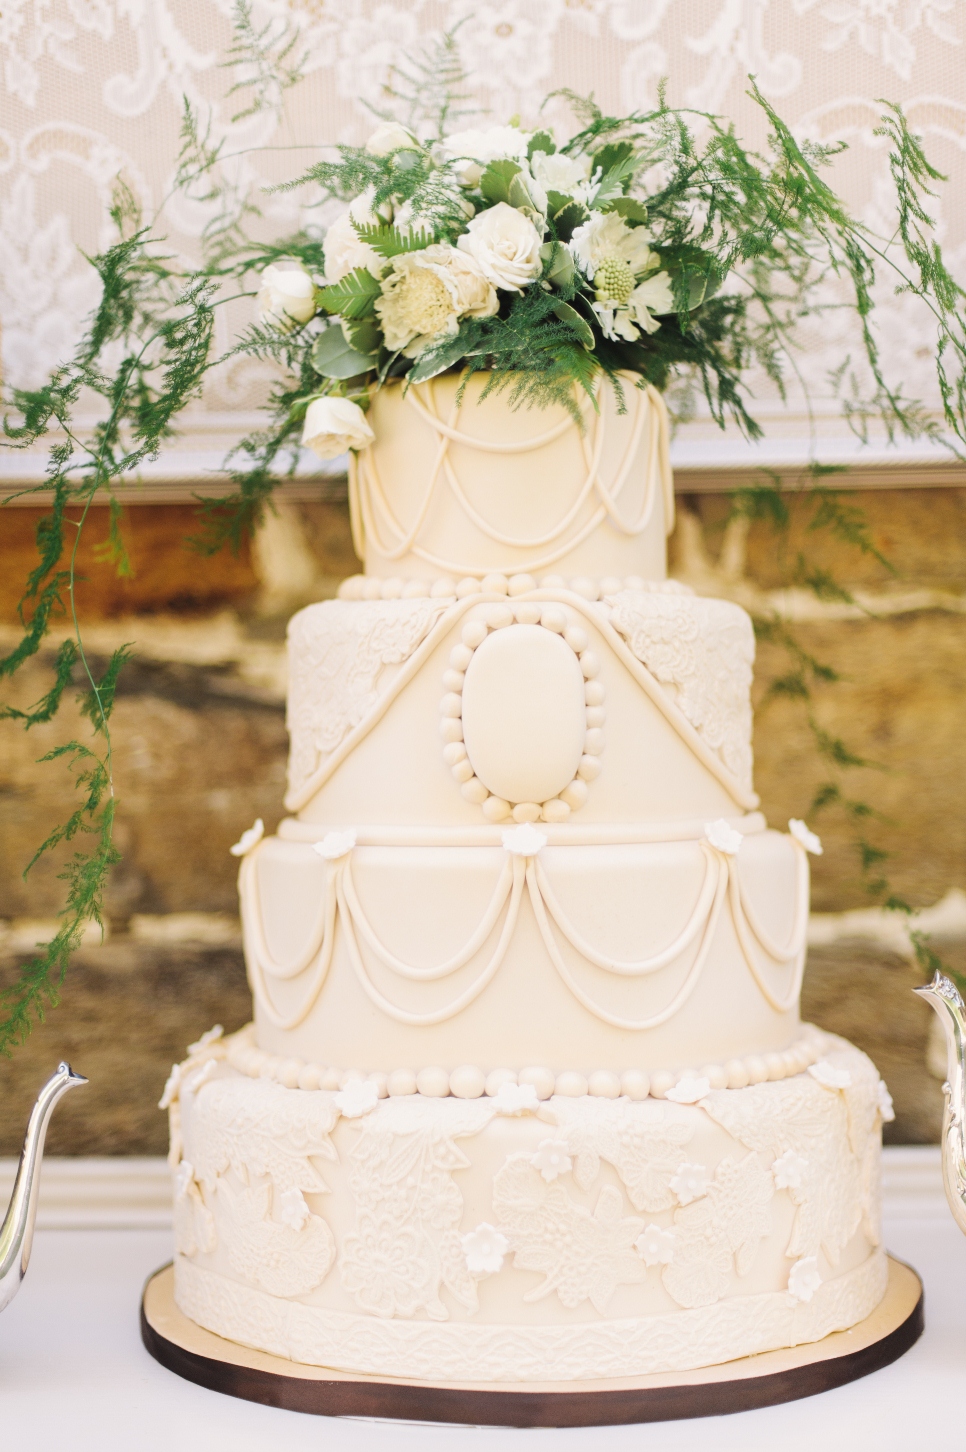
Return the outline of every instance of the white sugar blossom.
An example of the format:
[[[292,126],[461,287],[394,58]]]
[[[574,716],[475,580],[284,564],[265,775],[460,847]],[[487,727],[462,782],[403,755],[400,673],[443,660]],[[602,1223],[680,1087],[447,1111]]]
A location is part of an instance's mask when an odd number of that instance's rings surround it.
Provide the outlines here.
[[[280,1199],[279,1222],[297,1231],[302,1230],[306,1222],[311,1216],[311,1212],[300,1189],[296,1188],[290,1188],[281,1194]]]
[[[675,1241],[675,1233],[673,1229],[665,1229],[650,1223],[634,1243],[635,1248],[648,1267],[660,1264],[668,1264],[672,1261]]]
[[[540,253],[541,237],[534,225],[522,212],[503,201],[475,216],[468,224],[467,231],[459,237],[457,245],[462,252],[473,258],[490,284],[505,291],[519,292],[540,274],[542,267]]]
[[[729,855],[737,855],[743,841],[743,834],[736,830],[722,817],[713,822],[705,823],[705,837],[711,845],[720,851]]]
[[[527,155],[530,135],[513,126],[496,126],[487,128],[470,128],[444,137],[437,147],[437,152],[442,160],[456,161],[456,174],[461,184],[468,187],[476,187],[487,164],[493,160],[510,159],[523,163]]]
[[[490,1102],[495,1111],[502,1115],[514,1116],[537,1111],[541,1105],[534,1085],[528,1083],[520,1085],[509,1082],[503,1084]]]
[[[877,1085],[877,1107],[881,1118],[884,1123],[889,1123],[895,1120],[895,1112],[892,1097],[884,1081],[880,1079]]]
[[[379,1097],[377,1084],[370,1080],[350,1080],[334,1097],[335,1106],[345,1118],[357,1118],[371,1111],[376,1106]]]
[[[179,1095],[183,1095],[189,1092],[196,1093],[215,1073],[219,1063],[213,1056],[200,1064],[190,1064],[184,1069],[179,1086]]]
[[[666,1098],[681,1104],[694,1104],[707,1096],[711,1090],[710,1081],[705,1077],[701,1077],[686,1073],[673,1087],[666,1092]]]
[[[561,153],[552,154],[537,150],[530,161],[530,169],[535,181],[546,191],[554,191],[585,203],[589,199],[591,158],[586,156],[571,156]]]
[[[229,850],[232,856],[242,857],[252,850],[261,840],[264,835],[264,825],[263,820],[259,818],[255,822],[252,827],[244,832],[238,842],[231,846]]]
[[[167,1110],[179,1095],[182,1077],[182,1066],[179,1062],[174,1064],[166,1081],[158,1107],[162,1110]]]
[[[376,216],[371,207],[373,188],[367,188],[347,209],[330,224],[325,234],[323,245],[326,281],[330,284],[336,283],[356,269],[366,269],[376,277],[380,277],[387,266],[387,260],[359,238],[355,224],[364,226],[391,219],[391,207],[387,209],[388,217]]]
[[[192,1163],[183,1158],[178,1165],[174,1175],[174,1192],[176,1201],[183,1199],[188,1195],[194,1180],[194,1168]]]
[[[348,398],[330,396],[313,400],[306,410],[301,443],[323,460],[335,459],[350,449],[359,451],[371,444],[375,436],[360,406]]]
[[[809,829],[804,821],[793,818],[788,821],[789,832],[801,845],[806,851],[814,855],[823,855],[823,849],[820,837]]]
[[[223,1038],[224,1030],[222,1025],[218,1024],[202,1035],[199,1040],[189,1045],[187,1051],[189,1057],[193,1057],[203,1052],[212,1045]]]
[[[799,1189],[808,1164],[807,1158],[794,1149],[789,1149],[774,1161],[772,1169],[776,1189]]]
[[[296,325],[308,322],[317,313],[316,286],[307,270],[296,260],[283,259],[266,267],[262,272],[256,302],[257,321],[262,325],[273,326],[282,332],[290,332]]]
[[[420,150],[419,144],[412,132],[406,127],[396,122],[385,122],[370,135],[365,144],[366,151],[375,156],[388,156],[399,150]]]
[[[669,1182],[670,1187],[682,1205],[686,1205],[706,1194],[710,1179],[709,1170],[703,1165],[684,1161]]]
[[[382,295],[376,300],[375,308],[383,328],[387,349],[404,351],[407,356],[416,356],[432,343],[457,333],[460,318],[490,316],[496,313],[499,305],[495,290],[476,261],[448,243],[435,243],[420,250],[403,254],[393,259],[391,270],[382,282]]]
[[[659,266],[659,257],[649,246],[651,235],[645,227],[630,227],[617,212],[594,212],[589,220],[575,229],[569,245],[576,262],[588,280],[595,281],[599,268],[605,267],[605,281],[612,271],[615,283],[624,275],[631,281],[622,295],[615,294],[617,301],[626,303],[632,291],[636,279]]]
[[[508,1239],[494,1227],[486,1222],[482,1222],[476,1229],[462,1236],[461,1241],[468,1269],[471,1275],[477,1278],[499,1272],[503,1265],[504,1259],[510,1248]]]
[[[535,856],[546,844],[548,840],[546,834],[538,829],[531,822],[503,829],[502,838],[504,848],[513,855],[528,858]]]
[[[790,1269],[788,1281],[788,1292],[798,1301],[809,1302],[821,1284],[821,1277],[818,1271],[816,1256],[801,1257]]]
[[[355,829],[345,829],[330,832],[320,841],[313,844],[313,850],[319,855],[326,860],[334,861],[347,855],[355,847],[357,836]]]
[[[844,1089],[850,1087],[852,1083],[851,1073],[845,1069],[837,1068],[826,1060],[820,1060],[809,1067],[808,1072],[816,1081],[825,1087],[836,1090]]]
[[[566,1141],[546,1139],[539,1144],[536,1152],[531,1157],[530,1162],[548,1183],[554,1181],[559,1175],[569,1172],[572,1167],[572,1160],[569,1154],[569,1147]]]

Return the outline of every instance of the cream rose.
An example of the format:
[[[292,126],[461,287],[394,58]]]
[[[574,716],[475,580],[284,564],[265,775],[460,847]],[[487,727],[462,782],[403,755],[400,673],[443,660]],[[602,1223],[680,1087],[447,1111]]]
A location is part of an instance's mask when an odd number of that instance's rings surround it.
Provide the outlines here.
[[[301,263],[293,259],[270,264],[261,274],[261,284],[256,301],[256,316],[260,324],[273,326],[288,333],[295,325],[307,323],[316,313],[316,287],[311,277]]]
[[[487,128],[472,128],[444,137],[437,147],[437,153],[441,159],[456,161],[456,175],[463,186],[476,187],[487,164],[493,160],[510,159],[523,162],[527,155],[530,135],[512,126],[499,126]]]
[[[310,403],[306,413],[301,442],[324,460],[334,459],[350,449],[361,450],[371,444],[375,436],[361,408],[351,400],[339,397],[322,397]]]
[[[468,224],[467,231],[458,239],[457,248],[473,258],[488,281],[495,287],[508,291],[519,292],[539,275],[541,270],[540,248],[542,239],[533,224],[523,213],[505,203],[501,202],[478,215]]]
[[[460,318],[466,316],[490,316],[498,310],[497,295],[477,264],[448,244],[441,243],[394,258],[390,275],[383,282],[382,295],[374,305],[383,327],[386,345],[391,350],[403,349],[410,356],[415,356],[434,340],[457,332]]]
[[[419,144],[411,131],[399,123],[387,122],[376,129],[366,142],[365,149],[371,154],[378,156],[388,156],[399,150],[419,150]]]
[[[372,188],[359,195],[350,205],[328,228],[323,242],[326,282],[334,284],[358,268],[365,268],[377,277],[381,276],[387,260],[360,239],[354,225],[371,225],[380,220],[371,209]]]

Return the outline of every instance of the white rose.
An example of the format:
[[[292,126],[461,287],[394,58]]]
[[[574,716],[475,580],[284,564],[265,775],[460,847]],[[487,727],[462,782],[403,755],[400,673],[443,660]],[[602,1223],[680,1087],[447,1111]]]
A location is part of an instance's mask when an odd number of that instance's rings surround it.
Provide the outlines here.
[[[295,325],[307,323],[316,313],[316,289],[313,280],[301,263],[295,260],[285,260],[268,265],[261,274],[261,283],[256,302],[257,319],[260,324],[273,325],[283,331],[290,331]]]
[[[371,209],[372,188],[368,188],[329,226],[323,242],[326,281],[332,285],[358,268],[365,268],[378,278],[386,267],[386,259],[360,239],[354,225],[372,225],[381,220]]]
[[[387,156],[399,150],[419,150],[419,144],[411,131],[399,123],[387,122],[382,125],[370,136],[365,145],[365,151],[377,156]]]
[[[589,157],[573,157],[560,153],[551,154],[537,150],[531,159],[530,168],[535,180],[547,191],[553,191],[583,201],[587,200],[589,189],[588,185],[591,162]]]
[[[530,135],[512,126],[499,126],[488,128],[472,128],[444,137],[436,149],[442,160],[452,160],[458,163],[456,173],[462,185],[472,187],[478,183],[487,164],[492,161],[506,158],[522,161],[526,158]]]
[[[382,294],[374,306],[383,327],[387,349],[404,349],[409,356],[415,356],[434,340],[457,333],[460,318],[466,316],[490,316],[499,309],[495,291],[476,262],[444,242],[394,258],[390,274],[383,281]]]
[[[322,459],[333,459],[351,449],[360,450],[368,447],[375,437],[361,408],[350,400],[339,397],[325,397],[314,400],[308,407],[303,427],[302,444],[311,449]]]
[[[457,246],[477,262],[484,275],[493,286],[508,291],[519,292],[539,275],[541,270],[540,248],[541,238],[532,222],[519,211],[502,202],[476,216],[468,225],[467,231],[458,240]]]
[[[648,245],[652,237],[645,227],[630,228],[617,212],[596,212],[573,232],[570,244],[575,259],[589,280],[593,280],[597,269],[604,261],[625,264],[635,277],[657,266],[658,259]]]

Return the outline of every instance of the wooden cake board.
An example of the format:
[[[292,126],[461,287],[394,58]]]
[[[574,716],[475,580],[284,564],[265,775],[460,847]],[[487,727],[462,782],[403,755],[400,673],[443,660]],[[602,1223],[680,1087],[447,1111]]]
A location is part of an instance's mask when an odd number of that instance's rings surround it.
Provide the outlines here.
[[[882,1302],[864,1322],[811,1344],[768,1352],[700,1370],[603,1381],[526,1384],[434,1384],[368,1376],[301,1364],[241,1346],[207,1331],[186,1318],[173,1301],[173,1266],[162,1267],[147,1281],[141,1307],[141,1335],[148,1352],[170,1371],[211,1390],[281,1408],[327,1416],[352,1416],[515,1427],[569,1427],[649,1422],[725,1414],[804,1398],[856,1380],[895,1361],[916,1342],[923,1330],[923,1289],[916,1271],[890,1256],[888,1287]]]

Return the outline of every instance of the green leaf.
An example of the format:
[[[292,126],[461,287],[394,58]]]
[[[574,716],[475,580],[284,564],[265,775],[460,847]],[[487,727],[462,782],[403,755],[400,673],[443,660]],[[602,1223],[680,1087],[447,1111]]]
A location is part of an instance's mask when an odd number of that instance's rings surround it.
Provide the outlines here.
[[[633,146],[629,141],[604,146],[594,156],[594,170],[601,169],[602,176],[593,200],[593,205],[599,209],[607,202],[622,196],[634,174],[636,163]]]
[[[589,211],[583,204],[570,198],[564,197],[557,193],[549,193],[548,198],[548,209],[553,208],[558,199],[561,205],[552,212],[551,219],[559,241],[570,241],[575,229],[589,218]]]
[[[562,290],[571,288],[574,278],[574,262],[571,252],[559,242],[543,243],[540,249],[540,257],[545,266],[551,264],[543,279],[555,289]]]
[[[432,378],[452,367],[465,356],[466,340],[458,333],[454,337],[447,339],[442,343],[426,349],[420,356],[407,376],[408,383],[418,383]]]
[[[549,154],[554,154],[556,150],[554,139],[550,131],[540,130],[532,134],[528,147],[528,159],[532,159],[536,152],[543,152]]]
[[[508,159],[492,161],[483,172],[479,184],[479,188],[484,199],[495,205],[500,202],[510,203],[510,184],[522,169],[519,164]]]
[[[557,318],[571,326],[578,335],[580,341],[586,349],[593,350],[595,346],[595,338],[592,330],[588,324],[573,307],[562,301],[558,301],[553,306],[552,310]]]
[[[641,202],[633,198],[621,195],[615,198],[601,210],[616,212],[621,216],[632,226],[644,224],[648,221],[648,214],[646,206]]]
[[[357,268],[337,283],[322,289],[319,295],[320,304],[327,312],[352,319],[362,318],[372,313],[375,301],[381,292],[380,282],[366,268]]]
[[[316,340],[311,351],[311,363],[316,372],[325,377],[343,379],[355,377],[376,367],[374,355],[359,352],[348,342],[340,326],[329,326]]]
[[[357,320],[343,320],[342,330],[352,347],[360,354],[375,355],[383,344],[383,334],[375,315]]]
[[[422,230],[408,234],[401,231],[391,224],[354,224],[355,230],[361,241],[373,248],[380,256],[390,259],[396,256],[423,249],[435,241],[435,236],[431,233]]]

